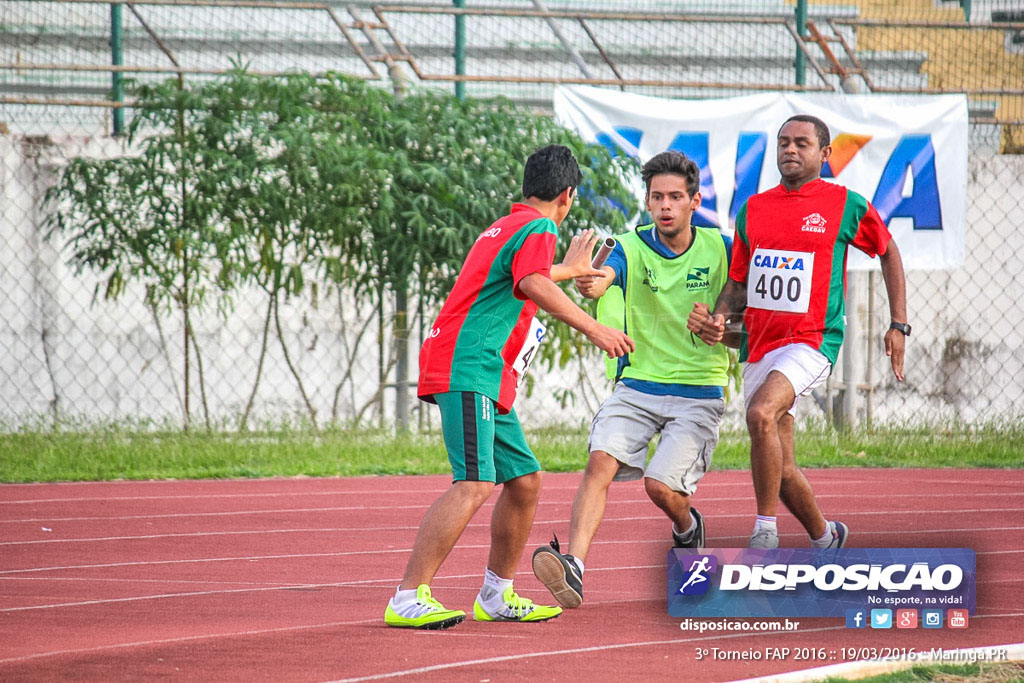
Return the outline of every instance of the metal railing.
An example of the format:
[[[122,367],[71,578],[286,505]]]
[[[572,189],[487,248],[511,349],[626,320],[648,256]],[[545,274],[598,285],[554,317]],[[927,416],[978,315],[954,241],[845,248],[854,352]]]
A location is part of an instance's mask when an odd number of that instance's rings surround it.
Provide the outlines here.
[[[1008,72],[1005,83],[991,86],[965,68],[962,79],[943,78],[939,83],[924,82],[916,73],[922,59],[911,53],[903,57],[906,78],[895,78],[891,72],[900,70],[898,54],[881,61],[857,47],[858,34],[870,30],[932,32],[932,41],[954,40],[958,33],[982,36],[1024,30],[1024,22],[955,23],[912,19],[887,20],[845,16],[806,17],[783,14],[693,13],[421,5],[241,0],[36,0],[35,6],[124,6],[150,43],[165,59],[165,64],[137,63],[143,46],[121,47],[110,65],[96,49],[93,64],[80,59],[39,61],[31,32],[19,32],[18,22],[10,22],[0,56],[0,104],[119,108],[127,104],[119,97],[90,97],[32,94],[41,84],[28,75],[34,73],[63,74],[66,90],[74,90],[74,75],[110,73],[115,82],[123,76],[154,77],[169,75],[212,77],[231,70],[230,58],[246,59],[243,41],[233,54],[211,39],[204,49],[202,21],[216,22],[201,13],[234,9],[271,18],[305,12],[321,27],[319,45],[325,55],[333,55],[336,65],[325,67],[323,58],[303,68],[301,56],[288,58],[280,68],[251,67],[253,73],[271,75],[298,68],[317,74],[332,70],[375,81],[385,78],[377,64],[385,64],[391,72],[406,64],[417,82],[427,84],[488,85],[487,94],[502,91],[536,106],[556,84],[584,84],[659,93],[668,96],[713,96],[752,91],[860,91],[886,93],[966,93],[970,98],[1002,97],[1003,106],[975,117],[988,123],[1024,125],[1024,106],[1004,98],[1024,99],[1024,86]],[[741,47],[736,40],[732,56],[714,53],[673,55],[670,39],[662,50],[649,50],[645,36],[654,34],[654,25],[669,35],[693,37],[712,34],[759,36]],[[144,16],[146,12],[193,9],[192,41],[182,48],[181,29]],[[283,52],[297,46],[298,36],[283,31],[279,43]],[[455,25],[470,18],[479,26],[473,35],[459,34]],[[502,31],[513,23],[520,28],[513,36],[486,35]],[[808,84],[801,70],[806,63],[816,76]],[[372,13],[372,20],[363,19],[363,10]]]

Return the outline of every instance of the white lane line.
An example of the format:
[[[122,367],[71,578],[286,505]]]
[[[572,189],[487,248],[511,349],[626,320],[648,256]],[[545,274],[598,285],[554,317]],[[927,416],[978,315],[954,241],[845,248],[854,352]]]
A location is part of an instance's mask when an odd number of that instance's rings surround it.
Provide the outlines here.
[[[15,582],[19,581],[44,582],[118,583],[116,584],[132,583],[208,585],[266,586],[279,586],[286,585],[279,581],[258,581],[240,580],[228,581],[209,579],[178,579],[174,578],[156,579],[149,579],[122,577],[118,578],[79,576],[0,576],[0,582]]]
[[[51,498],[31,498],[0,500],[0,505],[32,504],[41,503],[65,503],[123,501],[197,500],[207,499],[282,498],[294,497],[354,495],[372,496],[389,495],[438,495],[446,490],[447,482],[437,488],[421,489],[380,489],[358,490],[274,491],[268,492],[169,494],[126,496],[94,496]],[[561,490],[575,491],[578,485],[544,485],[542,490],[549,491]],[[748,482],[738,482],[706,483],[707,488],[719,486],[735,486],[743,483],[750,486]],[[192,482],[202,487],[204,479]],[[0,485],[0,492],[5,487],[21,485]],[[237,482],[243,486],[252,481]],[[89,482],[102,484],[115,482]],[[151,482],[158,485],[168,482]]]
[[[180,643],[222,638],[241,637],[298,631],[305,630],[378,623],[379,619],[367,619],[354,621],[334,622],[285,627],[203,635],[114,644],[85,648],[58,650],[15,657],[0,659],[0,664],[20,662],[53,656],[87,654],[108,650]]]
[[[307,583],[305,584],[285,584],[269,587],[232,589],[159,594],[128,597],[90,600],[42,605],[25,606],[0,609],[0,613],[10,613],[69,607],[77,607],[107,604],[124,603],[173,598],[228,595],[229,594],[310,589],[328,587],[334,584],[325,584]]]
[[[88,564],[0,570],[0,575],[7,574],[17,574],[29,572],[63,571],[67,570],[141,566],[150,566],[222,562],[255,562],[263,560],[304,559],[322,557],[329,558],[338,557],[341,553],[310,553],[262,555],[185,559],[140,561]]]
[[[254,562],[267,560],[296,559],[306,559],[320,557],[334,558],[351,554],[350,552],[338,552],[334,553],[313,553],[232,557],[153,561],[142,561],[78,565],[72,565],[6,570],[0,571],[0,575],[15,575],[13,576],[0,576],[0,580],[22,578],[18,575],[27,573],[125,567],[210,563],[223,562]],[[377,578],[317,585],[337,587],[355,586],[385,582],[389,584],[401,581],[401,576],[388,578]],[[607,571],[664,567],[664,564],[654,565],[625,566],[615,567],[593,567],[592,571]],[[473,574],[437,575],[434,580],[444,580],[456,578],[479,577],[478,573]],[[489,545],[459,545],[458,548],[475,549],[489,548]],[[532,571],[523,571],[516,575],[532,575]],[[410,547],[392,552],[411,552]],[[611,542],[595,542],[593,545]],[[48,580],[52,577],[40,577],[44,580]]]
[[[1024,550],[1020,549],[1007,549],[1009,550],[987,551],[976,552],[976,555],[992,555],[1015,554],[1024,552]]]
[[[0,520],[0,524],[73,522],[82,521],[123,521],[157,519],[200,518],[254,515],[291,514],[305,514],[323,512],[366,511],[410,509],[424,509],[430,505],[413,505],[393,506],[346,506],[241,510],[229,511],[165,513],[159,514],[64,517],[38,517]],[[949,509],[937,510],[897,510],[888,509],[843,513],[853,515],[933,514],[947,514]],[[1019,512],[1024,511],[1022,507],[958,509],[956,513]],[[652,504],[646,497],[628,500],[608,501],[607,506]],[[725,498],[701,497],[701,503],[715,502],[750,501],[751,497]],[[749,514],[716,515],[716,518],[730,518],[750,516]],[[560,502],[542,501],[538,504],[557,505],[570,505],[569,501]],[[891,496],[875,496],[874,497],[891,499]],[[918,497],[934,497],[932,493]],[[485,507],[493,507],[493,503],[485,503]],[[873,496],[859,496],[860,499],[869,498]],[[817,495],[819,499],[829,496]],[[1004,496],[1004,494],[983,494]],[[1023,492],[1017,494],[1024,496]]]
[[[372,496],[391,495],[438,495],[444,491],[445,487],[425,489],[385,489],[318,491],[255,492],[247,493],[173,494],[134,496],[94,496],[51,498],[32,498],[0,500],[0,505],[8,505],[121,501],[190,500],[203,499],[274,498],[317,496],[360,495]],[[881,479],[817,479],[811,472],[817,498],[849,496],[849,492],[829,493],[818,493],[819,488],[823,489],[835,486],[845,489],[851,485],[878,485]],[[968,485],[992,485],[1014,487],[1023,482],[1005,479],[976,481],[959,479],[952,476],[948,479],[932,480],[914,479],[914,485],[926,483],[943,484],[955,483],[959,488]],[[747,480],[732,482],[701,481],[701,491],[720,488],[741,486],[749,488],[752,484]],[[1008,496],[1024,494],[1018,490],[1002,492],[965,492],[957,496],[991,495]],[[553,485],[543,485],[542,491],[553,491],[558,490],[575,491],[579,485]],[[865,494],[858,498],[891,498],[891,494]],[[933,496],[934,492],[912,494],[908,492],[900,497],[918,497]],[[101,484],[119,482],[91,482]],[[151,482],[156,485],[166,482]],[[243,485],[251,481],[238,482]]]
[[[63,570],[166,565],[220,562],[238,562],[268,560],[322,558],[329,558],[387,552],[391,553],[412,552],[410,548],[362,551],[342,551],[327,553],[303,553],[180,559],[166,560],[157,560],[34,567],[0,570],[0,575],[34,572],[65,571]],[[612,540],[594,541],[591,545],[610,545],[664,543],[664,538],[650,539],[642,539],[637,538],[626,540]],[[1023,553],[1024,549],[1012,549],[1010,550],[986,551],[977,552],[976,556],[1011,554]],[[879,532],[889,534],[947,533],[951,530],[919,531],[890,531]],[[457,544],[454,549],[472,549],[489,548],[489,544]],[[748,537],[732,536],[712,539],[717,542],[734,539],[745,541]],[[795,537],[802,538],[803,534],[781,534],[780,537]],[[986,531],[987,529],[958,529],[964,531]],[[732,547],[719,544],[710,547]],[[1008,527],[1008,529],[1019,529],[1023,527]]]
[[[49,539],[26,541],[12,541],[0,542],[0,546],[18,546],[48,544],[145,540],[176,538],[188,538],[217,537],[239,535],[284,534],[323,533],[345,532],[348,528],[303,528],[299,529],[280,529],[246,530],[158,534],[152,534],[129,536],[114,536],[71,539]],[[364,552],[377,552],[375,551],[360,551],[356,554]],[[382,552],[395,552],[390,550],[383,550]]]
[[[352,531],[349,527],[328,527],[330,528],[264,529],[157,534],[76,538],[41,539],[21,541],[8,541],[0,542],[0,546],[22,546],[56,544],[149,540],[176,538],[192,538],[273,534],[332,533]],[[870,532],[854,530],[858,534],[910,535],[944,533],[1012,531],[1024,529],[1024,526],[1005,526],[976,528],[964,527],[941,529],[922,529],[874,531]],[[634,521],[663,519],[657,515],[622,518],[603,521]],[[845,513],[843,518],[864,515],[883,514],[874,512]],[[807,534],[799,533],[784,533],[779,537],[791,537],[804,538]],[[378,551],[355,551],[349,554],[362,554],[376,552],[399,552],[390,549]],[[936,514],[937,511],[903,512],[899,514]],[[555,522],[534,522],[538,524],[563,523],[568,520],[560,520]],[[728,540],[740,537],[717,537],[715,540]],[[741,517],[750,515],[729,515],[735,517]],[[628,544],[634,540],[621,541]],[[891,517],[893,513],[883,513]]]
[[[338,582],[331,584],[321,584],[335,588],[364,587],[379,584],[393,588],[401,582],[401,577],[394,577]],[[468,573],[437,574],[433,582],[447,582],[459,579],[471,579],[475,581],[480,579],[480,572]],[[613,567],[594,567],[591,571],[611,571],[631,569],[647,569],[663,566],[659,564]],[[68,569],[119,566],[124,564],[94,564],[57,568]],[[189,561],[187,560],[172,560],[168,562],[133,562],[125,564],[170,564]],[[308,557],[308,555],[280,555],[278,556],[263,556],[258,559],[274,559],[280,557]],[[216,558],[199,561],[208,562],[229,561],[248,558]],[[516,577],[531,577],[535,573],[531,571],[516,571]],[[0,577],[0,581],[16,581],[24,577]],[[477,591],[481,588],[474,583],[471,589]],[[40,577],[38,581],[50,581],[48,577]],[[445,590],[453,589],[453,586],[444,586]],[[89,581],[89,577],[83,577],[82,581]],[[324,553],[328,556],[333,556],[333,553]],[[132,583],[131,579],[123,580]]]
[[[0,608],[0,613],[34,611],[70,607],[76,607],[186,597],[216,596],[243,593],[310,589],[364,587],[382,583],[386,588],[396,585],[402,580],[398,577],[389,579],[370,579],[346,582],[314,583],[279,583],[260,587],[169,593],[57,603],[6,608]],[[663,569],[665,565],[660,563],[652,565],[640,565],[609,567],[593,567],[589,571],[598,572],[614,572]],[[984,585],[1003,584],[1017,585],[1024,582],[1024,577],[1010,579],[988,580]],[[458,578],[479,578],[478,574],[435,576],[435,585],[442,581]],[[21,577],[0,577],[0,580],[16,580]],[[517,576],[532,575],[532,572],[517,572]],[[124,579],[124,583],[135,583],[130,579]],[[471,590],[478,590],[478,586],[472,586]],[[170,580],[166,583],[176,583]],[[86,577],[81,580],[90,580]]]
[[[293,584],[265,581],[228,581],[208,580],[111,578],[89,577],[33,577],[8,576],[0,577],[0,581],[11,582],[25,581],[133,584],[138,583],[165,584],[212,585],[238,585],[252,587],[261,587],[254,590],[275,589],[287,590],[293,588]],[[303,588],[364,588],[368,586],[392,587],[401,581],[401,577],[395,577],[320,584],[302,584]],[[664,569],[664,564],[593,568],[593,572],[610,572]],[[986,587],[996,584],[1024,584],[1024,577],[1005,579],[989,579],[983,582]],[[107,601],[141,600],[171,597],[191,594],[182,593],[151,596],[140,596],[112,599]],[[470,578],[479,579],[479,574],[435,576],[435,584],[454,579]],[[460,589],[479,591],[479,586],[475,584],[468,586],[444,586],[444,590]],[[51,605],[11,608],[22,611],[28,609],[47,609]],[[65,603],[58,606],[65,606],[83,604],[96,604],[96,600],[79,603]],[[517,572],[516,577],[530,575],[532,572]],[[207,591],[202,594],[214,595],[222,591]],[[241,588],[232,592],[243,592],[247,589]],[[7,608],[0,608],[1,613]]]

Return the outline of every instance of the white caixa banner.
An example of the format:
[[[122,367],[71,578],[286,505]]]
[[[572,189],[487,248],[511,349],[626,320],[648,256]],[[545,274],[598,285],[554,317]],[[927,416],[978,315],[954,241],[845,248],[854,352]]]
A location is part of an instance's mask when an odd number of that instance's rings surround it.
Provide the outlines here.
[[[830,128],[833,152],[821,175],[861,194],[875,205],[899,246],[906,269],[928,270],[957,268],[964,262],[968,137],[967,99],[964,95],[917,96],[771,93],[720,99],[672,100],[584,86],[560,86],[554,93],[555,118],[585,138],[644,161],[669,148],[684,152],[700,165],[702,206],[693,223],[731,232],[737,212],[749,196],[777,185],[780,179],[776,164],[776,135],[782,123],[793,114],[810,114],[821,118]],[[852,270],[878,269],[878,262],[851,248],[847,267]]]

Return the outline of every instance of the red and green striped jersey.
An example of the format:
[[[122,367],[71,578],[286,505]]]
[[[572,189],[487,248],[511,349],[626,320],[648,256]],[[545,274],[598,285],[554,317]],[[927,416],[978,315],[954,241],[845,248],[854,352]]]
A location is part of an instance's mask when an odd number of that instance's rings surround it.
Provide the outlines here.
[[[891,236],[876,210],[862,196],[839,185],[816,179],[791,192],[780,185],[750,198],[737,216],[730,278],[747,286],[747,307],[744,317],[744,333],[740,351],[740,361],[755,362],[774,349],[793,343],[804,343],[822,352],[834,365],[843,340],[845,308],[844,300],[847,247],[852,245],[872,257],[885,253]]]
[[[498,220],[480,235],[468,255],[454,285],[420,351],[419,398],[432,402],[433,394],[458,391],[476,392],[493,399],[501,413],[509,412],[515,399],[518,378],[512,366],[525,341],[538,306],[520,292],[519,283],[526,276],[537,272],[549,278],[556,247],[557,231],[555,223],[526,204],[514,204],[510,214]]]

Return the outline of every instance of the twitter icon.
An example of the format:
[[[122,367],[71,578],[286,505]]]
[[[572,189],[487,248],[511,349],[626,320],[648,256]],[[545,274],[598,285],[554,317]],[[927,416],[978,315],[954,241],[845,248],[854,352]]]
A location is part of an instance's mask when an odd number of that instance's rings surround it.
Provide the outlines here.
[[[871,624],[872,628],[881,629],[892,629],[892,611],[889,609],[871,609]]]

